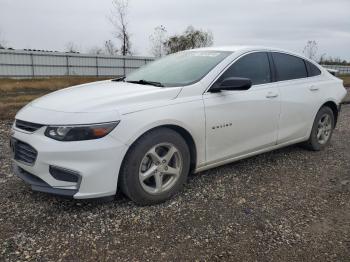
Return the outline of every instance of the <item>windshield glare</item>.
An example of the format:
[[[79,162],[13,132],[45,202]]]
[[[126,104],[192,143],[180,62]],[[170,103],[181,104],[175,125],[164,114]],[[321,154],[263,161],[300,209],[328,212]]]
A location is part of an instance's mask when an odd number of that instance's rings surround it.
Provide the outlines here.
[[[166,87],[183,86],[192,84],[200,80],[229,55],[233,52],[221,51],[186,51],[170,55],[150,63],[131,73],[126,77],[125,81],[130,82],[139,82],[140,80],[160,83]]]

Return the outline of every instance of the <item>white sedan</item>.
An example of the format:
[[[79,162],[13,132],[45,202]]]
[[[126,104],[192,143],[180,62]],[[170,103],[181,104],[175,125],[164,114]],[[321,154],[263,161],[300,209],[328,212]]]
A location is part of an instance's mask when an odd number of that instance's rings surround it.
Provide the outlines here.
[[[196,49],[173,54],[149,64],[123,78],[86,84],[57,91],[32,102],[18,112],[12,131],[11,143],[15,173],[31,185],[33,190],[67,196],[79,199],[107,197],[115,195],[118,189],[139,205],[155,204],[167,200],[182,188],[190,172],[198,172],[268,151],[301,142],[311,150],[321,150],[329,144],[333,130],[337,122],[341,102],[346,94],[342,81],[311,60],[294,53],[277,49],[276,48],[234,47]]]

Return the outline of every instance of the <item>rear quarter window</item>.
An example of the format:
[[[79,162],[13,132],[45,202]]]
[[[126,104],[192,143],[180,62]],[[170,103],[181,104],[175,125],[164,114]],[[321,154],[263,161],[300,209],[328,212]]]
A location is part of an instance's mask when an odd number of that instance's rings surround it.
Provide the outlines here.
[[[319,68],[318,68],[313,64],[308,61],[305,60],[306,66],[307,66],[308,74],[309,77],[317,76],[321,74],[321,72]]]
[[[304,60],[295,56],[281,53],[277,53],[275,51],[272,55],[276,69],[277,79],[279,81],[298,79],[302,78],[306,78],[308,75]]]

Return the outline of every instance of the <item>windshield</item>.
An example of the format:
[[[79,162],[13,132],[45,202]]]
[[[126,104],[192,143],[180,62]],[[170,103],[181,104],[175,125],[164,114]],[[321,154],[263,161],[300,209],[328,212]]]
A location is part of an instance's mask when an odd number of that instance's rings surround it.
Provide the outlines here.
[[[158,83],[159,86],[172,87],[189,85],[199,81],[207,74],[218,64],[233,52],[219,51],[187,51],[170,55],[155,61],[129,74],[124,80],[128,82],[141,83]]]

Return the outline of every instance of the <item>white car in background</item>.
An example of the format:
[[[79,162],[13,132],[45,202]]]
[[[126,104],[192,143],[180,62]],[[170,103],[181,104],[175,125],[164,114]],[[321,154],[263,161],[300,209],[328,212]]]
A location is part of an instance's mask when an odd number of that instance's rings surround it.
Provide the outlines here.
[[[339,114],[340,104],[346,93],[341,80],[333,76],[320,66],[306,58],[290,52],[271,48],[249,47],[215,47],[185,51],[170,55],[145,66],[124,78],[87,84],[60,90],[33,101],[17,113],[12,132],[11,143],[16,174],[31,185],[33,190],[73,197],[77,199],[96,198],[115,195],[118,187],[131,199],[141,205],[160,203],[168,199],[181,189],[189,173],[202,171],[254,155],[289,145],[302,142],[311,150],[321,150],[328,145]]]

